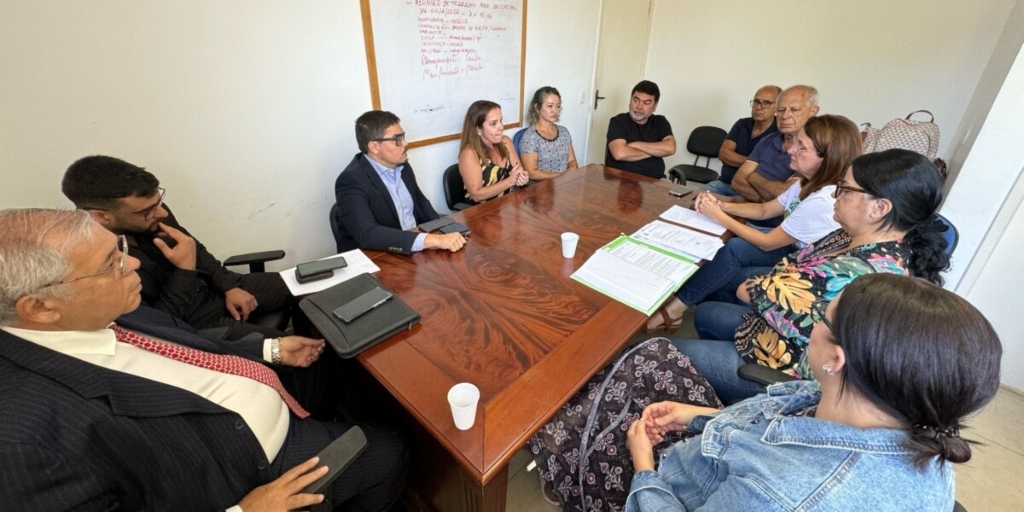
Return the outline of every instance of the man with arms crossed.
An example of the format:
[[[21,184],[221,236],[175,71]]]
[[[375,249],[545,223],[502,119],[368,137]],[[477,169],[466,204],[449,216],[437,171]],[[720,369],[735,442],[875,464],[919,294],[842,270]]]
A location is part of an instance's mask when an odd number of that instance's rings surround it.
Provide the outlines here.
[[[782,88],[772,85],[766,85],[757,90],[751,104],[751,117],[740,119],[733,125],[721,147],[718,157],[723,164],[719,178],[701,187],[702,190],[708,190],[714,193],[731,197],[740,195],[731,186],[734,175],[760,141],[767,136],[778,131],[775,122],[775,105]]]
[[[356,139],[360,151],[336,179],[335,188],[337,210],[336,219],[338,231],[335,235],[338,251],[342,252],[358,248],[387,251],[406,255],[426,249],[441,249],[455,252],[461,249],[467,241],[460,233],[440,234],[417,233],[410,230],[420,224],[438,218],[438,214],[418,187],[412,167],[407,161],[407,149],[404,132],[396,115],[385,111],[368,111],[356,120]]]
[[[654,114],[660,99],[660,90],[655,83],[645,80],[638,83],[632,90],[629,111],[611,118],[607,134],[607,144],[605,165],[611,167],[655,178],[663,178],[665,170],[664,157],[673,155],[676,151],[676,144],[669,122],[662,116]]]
[[[139,260],[126,254],[127,242],[94,222],[85,211],[37,210],[0,211],[0,391],[0,458],[0,503],[17,510],[180,510],[247,512],[296,509],[320,502],[322,497],[297,492],[324,473],[311,458],[352,426],[345,423],[313,421],[283,388],[272,368],[259,361],[262,342],[226,345],[203,339],[161,311],[140,306]],[[394,501],[404,481],[407,450],[402,435],[393,428],[363,426],[369,447],[328,490],[336,502],[358,510],[386,510]],[[320,357],[323,341],[315,345],[283,347],[282,364],[305,367]]]
[[[234,341],[254,332],[269,338],[281,337],[283,332],[248,321],[251,315],[256,316],[283,309],[292,309],[296,301],[278,273],[259,273],[241,274],[228,270],[179,224],[164,201],[164,190],[155,176],[142,168],[122,160],[107,156],[89,156],[76,161],[66,170],[62,183],[62,192],[79,209],[88,211],[97,222],[115,234],[127,236],[130,254],[141,261],[142,297],[146,304],[181,319],[196,329],[228,327],[225,339]]]

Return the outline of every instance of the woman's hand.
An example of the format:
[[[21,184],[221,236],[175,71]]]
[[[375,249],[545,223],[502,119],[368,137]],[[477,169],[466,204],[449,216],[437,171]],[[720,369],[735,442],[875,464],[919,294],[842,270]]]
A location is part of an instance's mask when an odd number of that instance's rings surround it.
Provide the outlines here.
[[[529,180],[529,174],[522,166],[519,161],[516,161],[512,170],[511,174],[515,179],[515,185],[522,186],[526,185]]]
[[[660,443],[669,431],[683,431],[695,416],[714,413],[718,409],[690,405],[674,402],[666,401],[652,404],[645,408],[641,418],[645,423],[646,434],[654,444]]]
[[[645,420],[642,418],[632,423],[627,433],[627,444],[630,451],[635,472],[654,469],[654,463],[653,444],[645,429]]]
[[[721,224],[723,219],[729,216],[723,211],[723,204],[709,192],[705,192],[698,197],[695,206],[695,211]]]

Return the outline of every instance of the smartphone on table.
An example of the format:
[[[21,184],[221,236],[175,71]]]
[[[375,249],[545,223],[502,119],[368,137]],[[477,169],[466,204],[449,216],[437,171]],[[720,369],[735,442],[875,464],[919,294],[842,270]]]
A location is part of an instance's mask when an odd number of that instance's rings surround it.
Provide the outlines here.
[[[389,300],[393,294],[379,287],[375,287],[336,309],[332,313],[344,322],[349,323],[367,312]]]
[[[335,269],[347,267],[347,263],[344,258],[340,257],[329,258],[300,264],[295,269],[296,280],[300,283],[306,283],[331,277]]]

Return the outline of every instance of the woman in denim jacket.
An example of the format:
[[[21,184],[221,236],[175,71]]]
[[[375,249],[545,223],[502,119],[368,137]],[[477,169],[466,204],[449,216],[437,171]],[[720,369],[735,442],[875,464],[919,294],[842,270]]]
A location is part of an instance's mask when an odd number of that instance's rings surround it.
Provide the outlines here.
[[[770,386],[768,393],[719,410],[667,402],[651,404],[627,432],[635,472],[625,510],[803,510],[950,511],[954,504],[954,480],[951,463],[966,462],[972,455],[967,441],[959,435],[964,417],[981,408],[997,392],[1001,345],[990,324],[976,309],[960,297],[922,279],[888,274],[872,274],[858,277],[831,304],[815,303],[822,320],[814,326],[807,350],[817,382],[796,381]],[[657,472],[652,449],[670,430],[700,433],[663,451]]]

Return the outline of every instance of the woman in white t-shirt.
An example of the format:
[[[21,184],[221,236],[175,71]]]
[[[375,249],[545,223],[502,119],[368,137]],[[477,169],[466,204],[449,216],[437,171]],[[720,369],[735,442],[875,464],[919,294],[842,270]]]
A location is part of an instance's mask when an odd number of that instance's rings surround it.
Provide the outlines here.
[[[722,203],[708,191],[696,197],[695,210],[722,224],[735,235],[712,259],[704,265],[677,291],[676,295],[650,318],[642,331],[651,332],[663,328],[670,335],[681,325],[683,311],[714,294],[716,300],[735,301],[736,286],[750,276],[765,273],[786,254],[812,243],[839,228],[833,217],[833,191],[847,169],[862,152],[861,137],[856,125],[844,116],[825,115],[810,118],[788,150],[791,158],[790,165],[800,179],[776,199],[763,203]],[[734,219],[730,215],[756,220],[785,216],[782,224],[766,234]]]

